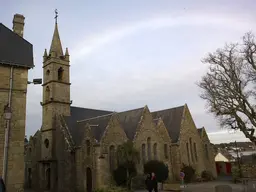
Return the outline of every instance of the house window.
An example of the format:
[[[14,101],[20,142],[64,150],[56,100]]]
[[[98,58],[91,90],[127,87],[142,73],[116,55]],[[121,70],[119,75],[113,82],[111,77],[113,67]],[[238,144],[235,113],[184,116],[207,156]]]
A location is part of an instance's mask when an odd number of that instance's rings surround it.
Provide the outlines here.
[[[61,81],[63,80],[63,73],[64,71],[62,67],[61,66],[58,70],[58,80]]]
[[[168,158],[168,148],[167,144],[164,144],[164,155],[167,160]]]
[[[153,147],[154,159],[157,160],[157,143],[155,143]]]
[[[189,145],[190,151],[192,162],[194,162],[194,158],[192,146],[192,138],[190,136],[189,141]]]
[[[87,156],[89,156],[91,152],[91,148],[90,141],[88,140],[86,140],[86,148]]]
[[[109,159],[110,171],[113,171],[115,167],[115,146],[111,145],[109,149]]]
[[[152,160],[151,159],[151,139],[150,136],[147,140],[147,149],[148,161]]]
[[[187,153],[188,162],[190,165],[190,158],[189,149],[189,145],[190,144],[186,143],[186,147]]]
[[[144,144],[142,144],[142,163],[145,164],[146,162],[146,145]]]
[[[197,150],[196,143],[194,143],[194,148],[195,160],[198,161]]]

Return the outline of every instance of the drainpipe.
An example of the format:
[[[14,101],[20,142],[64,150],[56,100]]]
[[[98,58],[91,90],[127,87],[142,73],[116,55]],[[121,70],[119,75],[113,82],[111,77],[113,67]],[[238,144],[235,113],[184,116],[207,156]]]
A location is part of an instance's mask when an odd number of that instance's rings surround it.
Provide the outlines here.
[[[5,136],[4,150],[3,167],[3,179],[6,184],[7,176],[8,159],[9,138],[10,132],[10,125],[11,119],[7,119],[6,125]],[[13,66],[11,66],[10,73],[10,81],[9,83],[10,85],[8,97],[8,106],[10,110],[11,108],[12,93],[13,85]]]

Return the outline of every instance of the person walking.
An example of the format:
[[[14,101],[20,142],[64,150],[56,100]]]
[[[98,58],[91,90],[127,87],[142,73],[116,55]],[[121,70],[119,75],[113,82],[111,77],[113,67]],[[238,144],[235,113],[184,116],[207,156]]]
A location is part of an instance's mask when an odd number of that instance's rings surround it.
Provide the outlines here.
[[[149,191],[147,192],[152,192],[152,185],[151,178],[151,174],[148,174],[145,181],[146,189]]]
[[[154,189],[154,192],[158,192],[158,185],[156,176],[154,172],[152,172],[151,177],[152,189]]]
[[[0,177],[0,192],[5,192],[6,190],[4,182],[1,176]]]

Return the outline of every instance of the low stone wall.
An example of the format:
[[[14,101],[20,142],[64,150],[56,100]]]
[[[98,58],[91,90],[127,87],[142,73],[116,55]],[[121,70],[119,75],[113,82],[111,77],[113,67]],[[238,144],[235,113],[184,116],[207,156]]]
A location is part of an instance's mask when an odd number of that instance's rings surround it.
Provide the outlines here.
[[[245,165],[241,165],[241,168],[243,177],[254,178],[256,178],[256,164],[243,164]]]

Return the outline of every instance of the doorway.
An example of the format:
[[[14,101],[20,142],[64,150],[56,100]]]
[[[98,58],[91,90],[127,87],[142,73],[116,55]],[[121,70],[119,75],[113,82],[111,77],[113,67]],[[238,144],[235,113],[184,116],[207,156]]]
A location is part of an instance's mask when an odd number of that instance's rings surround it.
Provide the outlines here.
[[[46,171],[46,189],[49,190],[50,190],[51,186],[51,170],[49,167]]]
[[[92,192],[92,172],[90,168],[88,166],[86,169],[86,184],[87,192]]]
[[[28,188],[31,188],[32,186],[32,173],[31,168],[28,168]]]

